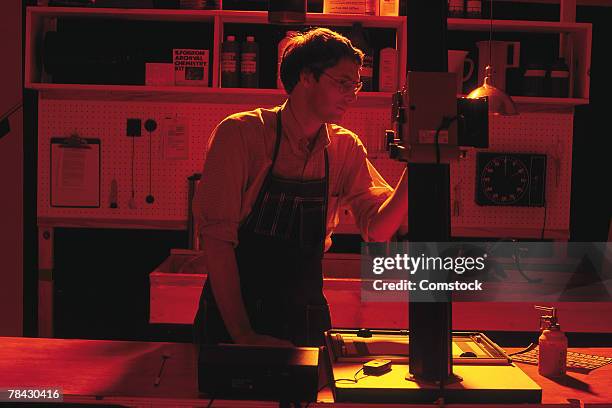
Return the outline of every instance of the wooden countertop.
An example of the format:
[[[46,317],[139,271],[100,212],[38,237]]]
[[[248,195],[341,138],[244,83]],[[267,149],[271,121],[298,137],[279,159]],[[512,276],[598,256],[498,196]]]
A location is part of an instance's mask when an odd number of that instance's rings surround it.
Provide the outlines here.
[[[0,388],[34,386],[61,386],[65,395],[73,395],[97,397],[105,396],[197,398],[196,351],[195,345],[179,343],[91,340],[33,338],[0,337]],[[154,382],[159,371],[164,353],[169,356],[164,367],[159,386],[155,387]]]
[[[0,388],[49,387],[62,387],[65,402],[114,403],[135,406],[145,403],[163,406],[206,406],[208,399],[199,399],[197,387],[196,347],[191,344],[179,343],[32,338],[0,337]],[[568,399],[578,399],[584,403],[612,405],[612,365],[601,367],[587,374],[571,372],[558,381],[542,377],[537,373],[537,366],[517,363],[527,374],[543,388],[543,404],[568,404]],[[254,401],[215,401],[214,407],[230,406],[235,407],[276,407],[279,403]],[[572,351],[611,356],[612,347],[600,348],[571,348]],[[164,367],[159,386],[154,386],[164,355],[168,356]],[[323,390],[319,396],[321,401],[330,401],[330,390]],[[310,407],[329,406],[329,403],[310,404]],[[345,406],[369,406],[365,404],[341,404]],[[518,349],[508,348],[509,353]],[[463,405],[451,405],[458,408]],[[395,405],[384,405],[390,408]]]
[[[612,408],[612,363],[594,370],[588,373],[581,373],[568,371],[565,376],[557,379],[552,379],[539,375],[537,365],[528,364],[516,362],[519,367],[536,382],[538,383],[543,390],[542,404],[568,403],[568,399],[578,399],[585,403],[596,404],[606,404],[607,408]],[[569,350],[575,352],[605,356],[609,357],[612,356],[612,347],[595,347],[591,348],[570,348]],[[504,348],[508,354],[521,350],[518,348]]]

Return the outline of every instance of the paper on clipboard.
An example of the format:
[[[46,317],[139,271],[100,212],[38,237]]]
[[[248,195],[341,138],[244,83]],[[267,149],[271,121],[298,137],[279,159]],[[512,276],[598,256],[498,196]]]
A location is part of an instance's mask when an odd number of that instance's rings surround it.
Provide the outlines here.
[[[161,155],[164,160],[187,160],[189,157],[189,123],[186,118],[172,117],[166,117],[163,121],[161,144]]]
[[[51,138],[51,207],[100,207],[100,139],[82,139],[74,136],[69,138]]]

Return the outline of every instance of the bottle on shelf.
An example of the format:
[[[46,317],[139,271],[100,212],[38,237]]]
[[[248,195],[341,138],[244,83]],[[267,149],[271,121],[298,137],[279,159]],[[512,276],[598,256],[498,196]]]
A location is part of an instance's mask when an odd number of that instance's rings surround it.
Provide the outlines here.
[[[254,36],[247,36],[246,41],[242,43],[241,47],[240,62],[240,86],[243,88],[259,88],[259,75],[258,71],[259,57],[259,48]]]
[[[549,73],[549,81],[550,89],[549,93],[551,97],[555,97],[562,98],[569,96],[569,79],[570,75],[569,68],[566,63],[564,58],[559,58],[551,65]]]
[[[380,0],[378,14],[382,16],[399,16],[399,6],[400,0]]]
[[[463,18],[465,15],[465,5],[464,0],[448,0],[448,17],[455,18]]]
[[[303,24],[306,20],[307,4],[307,0],[269,0],[264,3],[268,3],[268,20],[270,23],[291,24]]]
[[[378,0],[365,0],[365,14],[368,15],[378,15],[378,11],[379,5]]]
[[[380,51],[379,62],[379,84],[378,89],[382,92],[393,92],[397,90],[398,82],[398,54],[396,48],[385,48]]]
[[[186,9],[201,10],[206,8],[207,1],[203,0],[181,0],[179,1],[180,5],[181,10],[182,9]]]
[[[365,53],[362,68],[360,73],[363,84],[362,90],[367,92],[374,91],[373,84],[373,72],[374,62],[373,51],[370,47],[365,35],[362,24],[357,22],[352,25],[350,39],[354,46],[360,49]]]
[[[287,31],[285,37],[279,42],[278,47],[277,77],[276,84],[277,89],[283,89],[284,87],[281,79],[280,70],[283,55],[286,48],[290,40],[293,36],[298,35],[298,31]]]
[[[541,97],[545,96],[545,84],[546,70],[543,64],[536,62],[530,62],[526,67],[523,78],[523,96]]]
[[[466,3],[465,12],[466,18],[471,18],[478,19],[482,18],[482,0],[467,0]]]
[[[225,88],[239,87],[240,81],[239,55],[240,46],[233,35],[228,35],[223,43],[222,43],[220,56],[221,76],[221,86]]]

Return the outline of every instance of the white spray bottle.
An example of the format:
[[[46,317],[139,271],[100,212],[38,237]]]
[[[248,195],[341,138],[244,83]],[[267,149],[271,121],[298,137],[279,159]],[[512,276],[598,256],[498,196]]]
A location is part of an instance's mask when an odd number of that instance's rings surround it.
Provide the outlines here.
[[[566,371],[567,351],[568,343],[567,338],[561,330],[557,320],[556,309],[553,307],[535,306],[535,309],[551,313],[548,315],[544,315],[540,317],[540,328],[542,332],[539,338],[539,346],[538,371],[540,375],[548,377],[556,377],[564,375]]]

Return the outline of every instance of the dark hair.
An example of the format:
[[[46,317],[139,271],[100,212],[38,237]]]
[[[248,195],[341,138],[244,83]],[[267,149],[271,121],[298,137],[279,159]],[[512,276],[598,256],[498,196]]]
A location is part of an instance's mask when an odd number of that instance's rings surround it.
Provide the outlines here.
[[[364,53],[353,45],[350,40],[338,33],[326,28],[314,28],[304,33],[294,35],[289,42],[284,52],[280,68],[281,81],[287,93],[291,93],[298,82],[303,69],[313,73],[314,77],[318,80],[325,69],[335,66],[342,59],[354,60],[360,67],[363,62]]]

